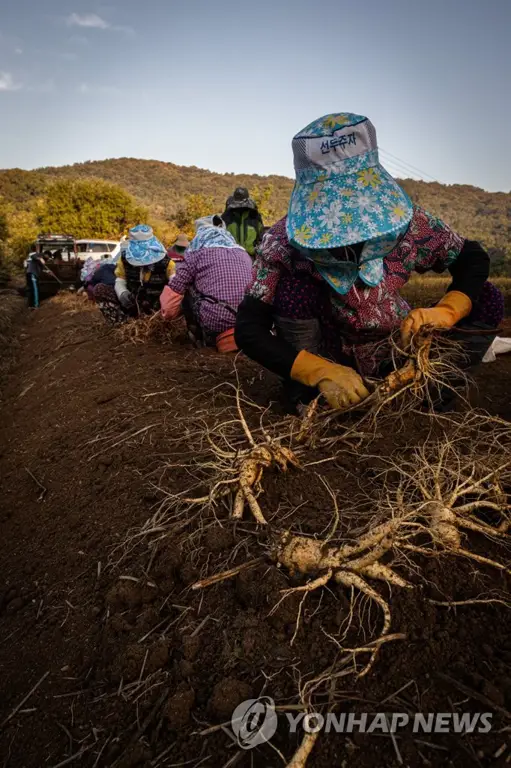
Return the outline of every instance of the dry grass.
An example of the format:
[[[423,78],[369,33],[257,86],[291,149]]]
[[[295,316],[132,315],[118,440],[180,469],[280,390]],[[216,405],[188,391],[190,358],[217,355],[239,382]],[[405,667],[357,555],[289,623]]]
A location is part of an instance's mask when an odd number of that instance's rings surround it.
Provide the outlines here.
[[[414,307],[420,307],[429,306],[436,303],[445,293],[451,281],[449,277],[435,277],[414,275],[402,290],[402,294],[407,301]],[[491,278],[491,282],[497,286],[504,294],[506,313],[511,315],[511,278],[498,277]]]
[[[78,314],[85,310],[92,311],[97,311],[97,307],[95,303],[88,300],[86,293],[78,294],[74,291],[64,290],[58,293],[53,297],[49,301],[64,309],[66,314]]]
[[[392,337],[394,369],[382,380],[366,380],[367,386],[373,389],[371,394],[358,405],[335,411],[325,408],[321,397],[309,406],[298,431],[297,441],[313,446],[321,443],[331,448],[339,439],[346,442],[354,432],[374,433],[385,423],[392,422],[394,428],[411,411],[428,408],[432,412],[440,392],[449,390],[463,397],[468,391],[468,378],[461,370],[464,356],[460,345],[450,340],[427,325],[412,338],[410,347],[406,353],[402,348],[399,335]],[[340,437],[331,435],[331,426],[334,421],[340,430]],[[353,424],[345,420],[348,413],[354,413],[357,417]],[[327,427],[330,434],[325,435]]]
[[[183,325],[181,320],[173,321],[164,320],[160,312],[156,312],[155,314],[141,317],[136,319],[130,320],[118,327],[116,331],[123,340],[136,344],[141,344],[149,342],[154,342],[165,345],[172,345],[177,337],[183,335]]]

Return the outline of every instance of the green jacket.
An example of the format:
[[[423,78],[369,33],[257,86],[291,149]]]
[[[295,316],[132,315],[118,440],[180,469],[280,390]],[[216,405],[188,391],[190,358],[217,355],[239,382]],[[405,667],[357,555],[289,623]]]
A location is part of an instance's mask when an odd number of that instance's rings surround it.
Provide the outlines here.
[[[248,209],[244,209],[236,211],[231,209],[223,216],[227,229],[233,236],[240,246],[248,252],[251,257],[255,256],[256,247],[261,239],[263,232],[263,223],[259,213]]]

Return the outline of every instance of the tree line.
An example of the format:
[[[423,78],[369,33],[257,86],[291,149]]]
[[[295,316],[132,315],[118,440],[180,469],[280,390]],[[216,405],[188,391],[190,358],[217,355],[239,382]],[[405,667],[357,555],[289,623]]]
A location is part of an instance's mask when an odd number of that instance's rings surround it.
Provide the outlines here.
[[[37,234],[49,231],[83,237],[117,239],[135,224],[143,221],[151,224],[156,234],[166,245],[170,245],[181,231],[193,236],[193,222],[198,217],[223,210],[226,198],[236,186],[247,186],[258,204],[266,224],[272,224],[285,213],[293,183],[291,179],[279,176],[219,174],[193,167],[183,167],[168,163],[122,158],[33,171],[12,170],[0,171],[0,257],[14,264],[20,264]],[[475,187],[421,182],[407,179],[399,182],[415,202],[443,219],[464,236],[481,242],[491,254],[493,275],[511,276],[511,193],[489,193]]]

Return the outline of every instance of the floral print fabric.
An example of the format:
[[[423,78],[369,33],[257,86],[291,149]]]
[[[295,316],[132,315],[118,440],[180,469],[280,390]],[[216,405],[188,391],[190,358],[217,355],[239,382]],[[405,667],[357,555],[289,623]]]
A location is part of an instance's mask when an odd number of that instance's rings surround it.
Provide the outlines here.
[[[324,280],[312,262],[306,259],[290,245],[286,231],[286,218],[279,221],[264,237],[253,267],[252,282],[248,289],[248,295],[272,305],[275,315],[292,318],[317,317],[321,323],[326,356],[339,359],[349,356],[364,375],[374,375],[381,361],[389,356],[388,336],[397,329],[411,309],[399,292],[414,271],[424,272],[431,270],[441,273],[454,263],[463,247],[464,239],[439,219],[414,206],[413,216],[406,232],[395,247],[383,260],[383,277],[379,285],[372,288],[357,280],[345,295],[334,292]]]
[[[380,163],[374,126],[366,117],[349,113],[339,113],[320,118],[298,133],[292,141],[296,180],[290,203],[287,222],[287,234],[293,245],[314,249],[328,249],[361,242],[376,241],[381,238],[398,234],[409,222],[412,216],[413,208],[410,198]],[[375,265],[369,284],[375,284],[381,265]],[[378,246],[374,258],[384,255]]]
[[[162,244],[153,234],[152,228],[148,225],[138,225],[129,230],[129,240],[122,243],[121,248],[121,252],[132,266],[145,266],[157,263],[164,258],[166,254],[166,250]]]

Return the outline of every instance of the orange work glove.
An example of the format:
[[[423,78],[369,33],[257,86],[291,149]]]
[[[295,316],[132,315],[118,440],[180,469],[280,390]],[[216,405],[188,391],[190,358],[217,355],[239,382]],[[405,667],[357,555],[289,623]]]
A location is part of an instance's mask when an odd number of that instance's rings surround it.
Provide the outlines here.
[[[313,387],[317,386],[326,399],[332,409],[344,409],[357,404],[368,397],[369,393],[360,375],[352,368],[332,363],[303,349],[295,359],[291,372],[291,378],[305,385]]]
[[[409,344],[412,336],[424,325],[431,325],[437,328],[443,328],[447,329],[451,328],[462,319],[470,314],[472,307],[472,303],[469,297],[463,293],[458,291],[452,291],[447,293],[435,307],[431,308],[422,308],[412,310],[407,317],[401,324],[401,335],[403,347],[406,348]]]

